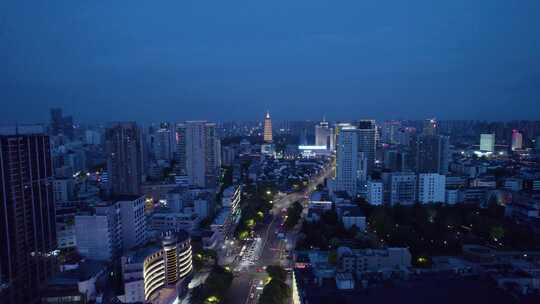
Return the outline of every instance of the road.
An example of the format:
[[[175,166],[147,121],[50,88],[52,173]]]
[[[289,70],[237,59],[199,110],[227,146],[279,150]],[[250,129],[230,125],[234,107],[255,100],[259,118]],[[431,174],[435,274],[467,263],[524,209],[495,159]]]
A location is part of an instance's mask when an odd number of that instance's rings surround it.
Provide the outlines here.
[[[230,303],[238,303],[255,304],[262,291],[263,283],[267,276],[263,268],[268,265],[280,265],[286,268],[292,267],[291,261],[287,259],[288,251],[294,249],[294,242],[296,239],[297,230],[283,238],[279,238],[278,234],[284,221],[282,211],[297,201],[301,201],[306,208],[307,202],[307,197],[315,190],[317,185],[321,184],[332,172],[330,164],[323,170],[323,172],[311,180],[304,191],[292,193],[274,200],[272,212],[273,216],[271,222],[265,227],[255,233],[261,238],[262,248],[260,255],[251,266],[243,268],[237,273],[229,291],[228,298]]]

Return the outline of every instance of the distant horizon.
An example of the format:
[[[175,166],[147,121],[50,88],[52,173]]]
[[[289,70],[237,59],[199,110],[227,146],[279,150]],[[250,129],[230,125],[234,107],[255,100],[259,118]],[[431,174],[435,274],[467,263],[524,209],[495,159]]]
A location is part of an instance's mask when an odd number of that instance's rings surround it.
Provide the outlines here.
[[[165,123],[180,123],[188,121],[206,121],[212,123],[222,124],[227,123],[264,123],[264,117],[258,120],[221,120],[199,119],[164,120],[149,121],[129,119],[122,120],[116,119],[117,120],[98,121],[92,122],[84,121],[80,121],[72,115],[64,113],[64,116],[73,116],[74,125],[90,125],[94,126],[99,125],[104,125],[116,122],[136,122],[137,124],[146,126],[154,124]],[[438,122],[465,122],[488,123],[507,123],[530,122],[536,122],[540,123],[540,119],[536,120],[519,119],[507,120],[486,120],[464,119],[437,119]],[[369,117],[364,117],[349,120],[341,119],[326,119],[325,121],[332,123],[344,123],[367,119],[373,119],[378,123],[395,121],[402,122],[421,122],[430,118],[418,119],[377,119]],[[0,127],[13,126],[27,126],[38,125],[45,126],[50,124],[50,120],[44,122],[40,121],[34,122],[7,122],[3,121],[0,123]],[[318,120],[312,119],[294,119],[286,120],[274,119],[272,116],[272,123],[274,127],[277,123],[294,122],[310,122],[317,123],[322,121],[322,118]]]

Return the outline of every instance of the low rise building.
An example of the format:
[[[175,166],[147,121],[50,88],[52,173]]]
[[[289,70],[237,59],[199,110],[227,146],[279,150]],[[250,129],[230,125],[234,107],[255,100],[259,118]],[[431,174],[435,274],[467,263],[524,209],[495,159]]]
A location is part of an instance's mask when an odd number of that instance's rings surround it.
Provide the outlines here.
[[[345,228],[345,229],[349,229],[354,226],[361,231],[365,231],[366,227],[366,218],[362,211],[359,207],[356,206],[352,207],[341,207],[338,209],[338,213]]]
[[[347,247],[340,247],[338,250],[338,270],[341,272],[347,272],[356,274],[360,279],[364,275],[371,272],[394,273],[399,273],[407,270],[411,265],[411,255],[408,248],[365,249],[351,249]]]
[[[121,253],[122,247],[122,230],[120,209],[118,204],[106,204],[96,207],[92,214],[83,214],[75,216],[75,230],[77,250],[80,255],[85,258],[101,261],[110,261]]]
[[[91,302],[95,300],[97,295],[96,283],[100,277],[106,275],[106,267],[105,263],[93,260],[84,260],[73,269],[60,272],[51,278],[46,287],[41,293],[41,303],[64,303],[83,304]]]

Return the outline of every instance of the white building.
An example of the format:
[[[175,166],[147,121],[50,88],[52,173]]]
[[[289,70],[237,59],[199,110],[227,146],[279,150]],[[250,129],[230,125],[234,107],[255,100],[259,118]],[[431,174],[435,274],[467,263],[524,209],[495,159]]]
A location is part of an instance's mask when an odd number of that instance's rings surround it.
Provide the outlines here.
[[[220,142],[216,133],[216,124],[203,121],[188,121],[177,125],[178,148],[177,153],[180,175],[184,175],[188,176],[189,184],[201,187],[216,187],[221,163],[221,151]]]
[[[161,244],[157,243],[149,244],[136,250],[129,252],[121,258],[122,274],[125,294],[119,297],[125,303],[158,303],[157,299],[160,295],[159,290],[165,287],[176,287],[173,289],[181,300],[187,292],[187,286],[191,278],[193,270],[192,263],[192,250],[189,235],[183,231],[176,233],[169,233],[162,239]]]
[[[120,208],[122,227],[122,239],[124,251],[145,244],[147,240],[147,229],[145,211],[145,200],[144,196],[139,197],[125,198],[117,202]]]
[[[481,134],[480,141],[480,151],[485,152],[489,152],[493,153],[495,150],[495,134]]]
[[[359,155],[358,146],[359,130],[353,127],[345,127],[339,131],[336,160],[336,177],[334,183],[334,191],[345,191],[352,196],[356,196],[358,189],[359,177],[364,177],[366,173],[361,173],[362,168],[365,172],[366,160],[363,154]]]
[[[367,202],[372,205],[382,205],[383,203],[383,184],[381,181],[377,181],[370,180],[367,184]]]
[[[190,232],[197,228],[201,220],[195,213],[164,213],[156,212],[151,216],[150,227],[154,232],[165,232],[170,230],[177,231],[184,230]]]
[[[523,138],[522,133],[516,130],[513,130],[512,135],[512,140],[511,147],[512,151],[521,150],[522,148],[523,142]]]
[[[419,174],[418,181],[418,201],[421,203],[441,203],[445,202],[446,186],[446,179],[444,175],[437,174],[433,173],[427,173],[423,174]]]
[[[96,208],[96,214],[90,215],[79,215],[75,216],[75,230],[78,253],[83,257],[90,259],[101,261],[111,261],[116,255],[120,253],[122,246],[122,228],[120,220],[120,211],[117,204],[105,206],[100,206]]]
[[[334,151],[335,147],[334,132],[333,128],[330,128],[328,122],[326,122],[323,118],[323,121],[319,123],[319,124],[315,126],[315,146],[322,146],[326,147],[326,149],[330,151]]]

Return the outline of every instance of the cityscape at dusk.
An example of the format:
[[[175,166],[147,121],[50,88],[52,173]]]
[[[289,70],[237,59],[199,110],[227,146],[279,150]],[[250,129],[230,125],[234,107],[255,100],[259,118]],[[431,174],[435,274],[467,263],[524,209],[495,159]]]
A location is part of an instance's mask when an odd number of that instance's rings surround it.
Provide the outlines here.
[[[0,304],[308,304],[405,303],[538,304],[540,295],[540,2],[531,0],[427,1],[247,1],[217,2],[184,0],[144,1],[7,1],[0,8]]]

